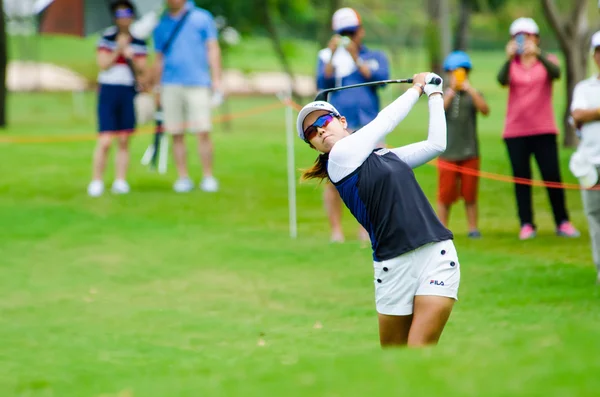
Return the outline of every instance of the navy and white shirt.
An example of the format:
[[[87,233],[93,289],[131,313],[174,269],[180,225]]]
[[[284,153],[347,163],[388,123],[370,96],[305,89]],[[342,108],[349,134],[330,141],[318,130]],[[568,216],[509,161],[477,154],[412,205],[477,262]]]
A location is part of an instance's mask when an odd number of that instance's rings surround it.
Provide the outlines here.
[[[394,258],[429,243],[442,241],[454,238],[452,232],[443,226],[416,180],[413,169],[433,159],[446,149],[446,123],[442,96],[429,97],[429,130],[427,140],[392,149],[376,149],[377,144],[403,120],[419,98],[419,90],[411,88],[387,107],[383,109],[373,121],[361,129],[337,142],[330,151],[327,169],[330,179],[336,187],[342,199],[353,215],[369,233],[372,245],[374,261],[380,262]]]
[[[129,67],[125,58],[121,55],[117,59],[114,65],[108,69],[100,72],[98,78],[99,84],[117,85],[134,86],[135,80],[133,73]],[[117,41],[118,29],[115,27],[111,27],[105,30],[97,45],[97,50],[100,51],[114,52],[117,47]],[[135,57],[147,57],[147,46],[144,40],[132,36],[130,44],[133,50]]]

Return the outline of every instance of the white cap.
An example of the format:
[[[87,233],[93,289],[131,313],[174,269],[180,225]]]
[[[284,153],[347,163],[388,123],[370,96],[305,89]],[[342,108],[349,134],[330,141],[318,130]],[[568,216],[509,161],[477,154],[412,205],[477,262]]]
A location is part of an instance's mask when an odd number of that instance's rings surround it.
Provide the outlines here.
[[[338,118],[340,115],[336,108],[328,102],[322,101],[316,101],[308,104],[303,107],[300,111],[297,120],[297,131],[299,138],[305,141],[304,135],[303,124],[306,117],[311,113],[315,111],[321,110],[330,112],[336,115]]]
[[[591,42],[591,47],[593,51],[596,47],[600,47],[600,30],[592,35]]]
[[[597,184],[599,177],[597,169],[595,165],[589,162],[585,155],[579,150],[570,157],[569,167],[574,176],[578,178],[581,186],[585,188],[590,188]]]
[[[346,7],[339,9],[333,14],[332,19],[332,30],[338,33],[345,30],[354,30],[358,28],[361,24],[361,20],[359,15],[354,9]]]
[[[517,18],[511,25],[509,29],[510,36],[514,36],[519,33],[535,34],[539,34],[539,27],[533,19],[529,18]]]

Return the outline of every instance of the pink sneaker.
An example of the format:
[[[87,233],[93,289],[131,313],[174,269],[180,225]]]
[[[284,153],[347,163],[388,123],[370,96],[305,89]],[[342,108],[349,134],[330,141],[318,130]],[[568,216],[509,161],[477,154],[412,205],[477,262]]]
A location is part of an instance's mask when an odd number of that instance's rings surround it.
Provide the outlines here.
[[[536,232],[532,225],[530,224],[524,224],[521,228],[520,230],[519,237],[520,240],[526,240],[534,238],[536,236]]]
[[[559,226],[556,231],[557,235],[562,237],[575,238],[580,237],[580,232],[573,226],[571,222],[567,221],[563,221]]]

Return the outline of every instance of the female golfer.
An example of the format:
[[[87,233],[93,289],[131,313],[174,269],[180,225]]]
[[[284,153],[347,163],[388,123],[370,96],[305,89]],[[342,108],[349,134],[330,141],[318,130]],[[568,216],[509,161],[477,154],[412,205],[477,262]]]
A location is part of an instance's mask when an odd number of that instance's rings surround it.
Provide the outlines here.
[[[369,234],[373,251],[375,280],[375,297],[379,323],[380,342],[382,346],[401,345],[418,346],[437,343],[457,298],[460,276],[460,268],[451,232],[442,225],[414,176],[412,169],[428,162],[444,151],[446,146],[446,125],[442,95],[442,85],[424,84],[440,77],[432,73],[423,73],[413,76],[414,85],[392,103],[383,109],[373,121],[350,135],[347,130],[347,121],[330,103],[319,101],[310,103],[300,111],[297,121],[297,130],[300,137],[320,153],[313,167],[303,173],[303,179],[329,179],[339,192],[346,206]],[[377,148],[377,144],[403,120],[424,91],[429,97],[429,130],[427,140],[394,149]]]

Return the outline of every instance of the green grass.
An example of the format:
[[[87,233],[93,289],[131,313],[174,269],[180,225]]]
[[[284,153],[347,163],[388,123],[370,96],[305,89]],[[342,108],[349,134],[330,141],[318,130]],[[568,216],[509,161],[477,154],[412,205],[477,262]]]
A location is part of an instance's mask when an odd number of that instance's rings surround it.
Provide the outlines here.
[[[313,183],[298,185],[299,238],[288,238],[285,131],[283,108],[233,120],[228,132],[221,123],[215,127],[216,170],[223,189],[217,194],[175,195],[170,188],[175,176],[172,163],[167,176],[150,172],[138,163],[151,137],[144,135],[133,138],[130,180],[133,192],[125,197],[88,198],[84,190],[89,179],[93,141],[25,144],[0,143],[0,292],[0,388],[2,396],[148,396],[360,396],[384,394],[414,396],[596,396],[600,388],[598,336],[600,332],[599,290],[596,286],[585,221],[578,191],[567,191],[567,202],[573,221],[585,236],[572,240],[556,238],[545,190],[533,189],[539,238],[524,243],[517,239],[518,224],[511,184],[482,179],[480,201],[482,241],[467,240],[463,208],[454,207],[451,224],[462,267],[460,299],[438,347],[418,350],[381,351],[378,345],[370,252],[355,241],[356,224],[346,212],[344,223],[349,241],[343,245],[328,245],[328,228],[321,201],[321,189]],[[91,93],[85,97],[86,116],[77,116],[72,109],[72,98],[65,94],[17,94],[10,96],[10,128],[1,137],[94,136],[94,99]],[[502,54],[477,55],[473,81],[489,99],[493,114],[480,122],[483,170],[507,175],[510,171],[501,135],[506,95],[491,78]],[[426,106],[424,98],[387,142],[397,146],[426,136]],[[429,198],[435,198],[436,171],[428,164],[416,170],[417,176]],[[275,102],[274,98],[232,98],[230,111],[237,113]],[[316,154],[296,141],[296,167],[307,167]],[[192,175],[197,181],[201,173],[191,138],[189,144]],[[564,181],[575,182],[567,167],[570,150],[560,150]],[[401,91],[392,86],[382,94],[387,102]],[[111,163],[106,180],[110,183],[113,170]],[[416,58],[415,65],[423,66],[425,58]],[[562,105],[559,85],[556,106]],[[406,62],[403,71],[416,70]]]

